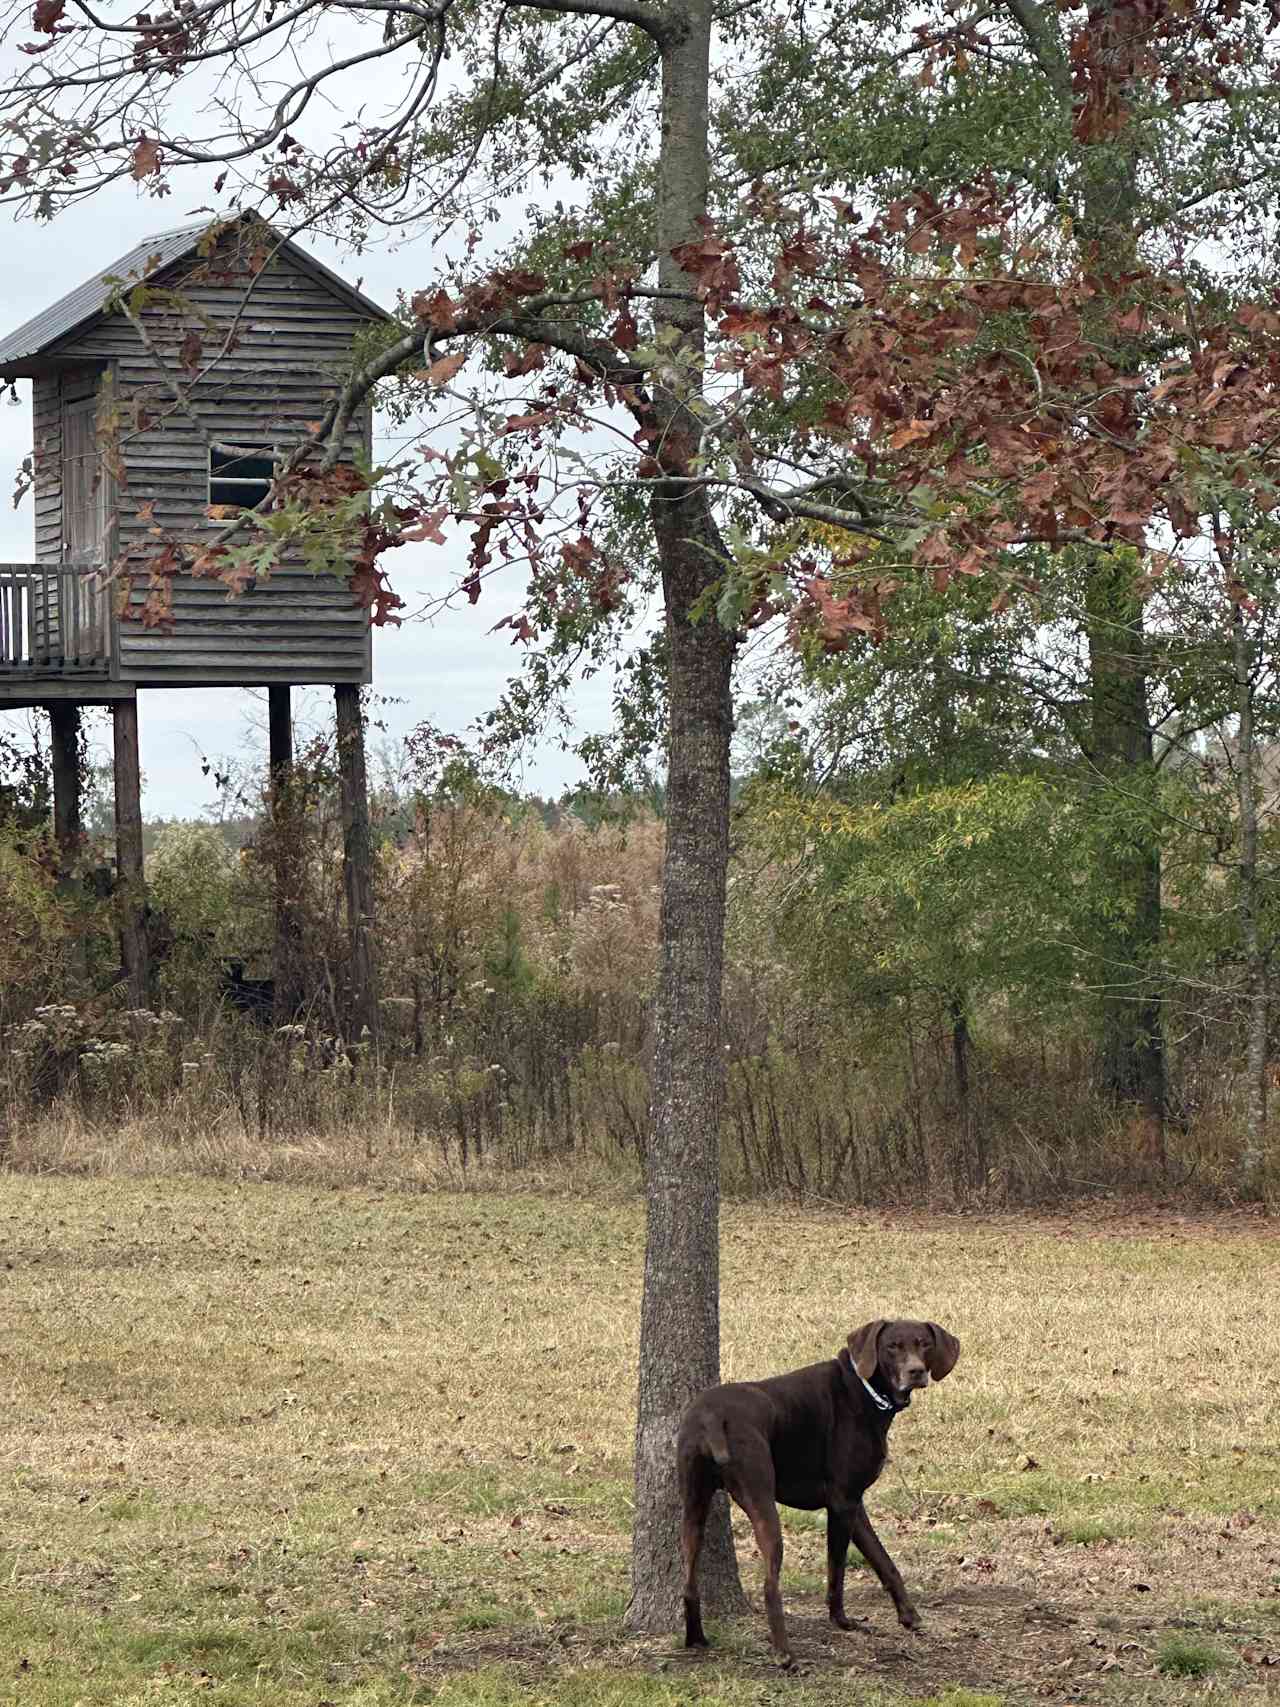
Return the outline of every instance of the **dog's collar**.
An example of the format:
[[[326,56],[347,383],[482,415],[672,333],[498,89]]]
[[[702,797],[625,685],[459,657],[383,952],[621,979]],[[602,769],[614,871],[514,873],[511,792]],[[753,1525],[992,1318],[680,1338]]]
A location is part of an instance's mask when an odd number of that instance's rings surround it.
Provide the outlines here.
[[[891,1398],[880,1393],[864,1378],[859,1373],[858,1378],[877,1410],[883,1414],[892,1415],[901,1411],[904,1407]]]
[[[862,1386],[877,1412],[887,1423],[907,1407],[879,1391],[857,1371],[847,1347],[842,1347],[836,1360],[850,1386],[857,1382]]]

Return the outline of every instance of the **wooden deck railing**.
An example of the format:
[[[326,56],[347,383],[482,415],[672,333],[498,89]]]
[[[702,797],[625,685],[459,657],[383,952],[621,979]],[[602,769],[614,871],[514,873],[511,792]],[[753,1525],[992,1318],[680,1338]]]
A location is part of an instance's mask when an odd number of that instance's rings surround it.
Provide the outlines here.
[[[109,596],[97,583],[93,571],[84,567],[25,564],[0,564],[0,672],[49,670],[106,675],[110,660]]]

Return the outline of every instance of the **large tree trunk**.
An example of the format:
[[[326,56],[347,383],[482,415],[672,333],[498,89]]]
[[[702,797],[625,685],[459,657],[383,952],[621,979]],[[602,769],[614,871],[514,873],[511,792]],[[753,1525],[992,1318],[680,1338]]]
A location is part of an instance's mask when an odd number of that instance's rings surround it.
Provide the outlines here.
[[[676,478],[656,485],[651,514],[664,589],[669,666],[668,812],[662,900],[662,953],[650,1127],[645,1158],[647,1233],[640,1339],[630,1630],[655,1633],[673,1630],[680,1619],[679,1498],[675,1475],[675,1443],[681,1414],[694,1395],[719,1380],[719,1144],[724,1085],[721,1002],[728,838],[732,668],[736,642],[708,609],[693,621],[693,606],[720,573],[724,549],[704,495]],[[689,293],[690,281],[671,257],[673,246],[695,235],[707,202],[711,0],[691,0],[673,9],[663,45],[663,110],[658,216],[659,284],[673,293]],[[723,1494],[708,1525],[700,1572],[704,1602],[713,1613],[744,1610]],[[675,381],[655,399],[663,419],[666,465],[682,461],[681,442],[696,443],[698,421],[683,407],[697,381]],[[701,352],[704,328],[701,304],[667,299],[654,314],[657,325],[675,327],[685,351]]]
[[[1166,1089],[1159,959],[1161,940],[1161,851],[1153,826],[1136,834],[1113,837],[1101,858],[1098,877],[1114,907],[1100,943],[1100,1031],[1097,1060],[1097,1081],[1116,1102],[1133,1106],[1142,1113],[1148,1159],[1163,1166]],[[1087,592],[1092,703],[1092,760],[1103,782],[1140,798],[1153,781],[1154,773],[1141,602],[1132,588],[1136,569],[1126,558],[1099,554],[1090,567]]]
[[[662,559],[668,612],[670,728],[667,834],[663,879],[662,954],[650,1129],[645,1158],[647,1233],[641,1326],[630,1629],[651,1632],[674,1629],[680,1615],[679,1496],[674,1473],[676,1436],[681,1415],[693,1396],[719,1380],[719,1141],[724,1085],[721,998],[729,810],[730,689],[734,642],[710,614],[692,623],[687,612],[707,581],[711,530],[701,496],[655,500],[655,524]],[[743,1605],[723,1495],[708,1527],[699,1573],[704,1603],[713,1612],[738,1611]]]
[[[1265,1159],[1267,1115],[1267,1051],[1269,998],[1268,964],[1260,926],[1258,845],[1257,761],[1253,712],[1254,647],[1248,634],[1243,610],[1237,604],[1232,615],[1233,660],[1238,719],[1236,769],[1239,828],[1238,903],[1246,979],[1246,1129],[1242,1165],[1243,1182],[1249,1190],[1256,1190]]]

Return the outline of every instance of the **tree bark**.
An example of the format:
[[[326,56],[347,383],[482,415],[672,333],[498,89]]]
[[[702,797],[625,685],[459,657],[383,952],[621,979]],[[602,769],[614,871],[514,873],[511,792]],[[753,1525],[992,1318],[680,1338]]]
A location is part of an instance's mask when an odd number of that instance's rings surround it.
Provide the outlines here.
[[[675,1442],[681,1415],[693,1396],[719,1380],[719,1140],[724,1094],[721,998],[729,812],[729,760],[734,639],[710,613],[693,623],[687,613],[708,579],[708,519],[701,497],[654,501],[667,605],[670,719],[667,836],[663,875],[661,964],[650,1127],[645,1156],[647,1231],[641,1323],[630,1629],[652,1633],[676,1628],[682,1602],[678,1542],[680,1507],[675,1475]],[[699,1573],[704,1605],[720,1615],[744,1609],[723,1495],[708,1526]]]
[[[141,803],[141,780],[136,699],[124,699],[113,703],[113,753],[115,808],[115,829],[122,963],[130,1001],[134,1007],[146,1007],[149,995],[149,960],[145,918],[145,897]]]
[[[1242,608],[1237,604],[1232,613],[1233,662],[1237,712],[1236,775],[1239,820],[1238,904],[1246,974],[1246,1123],[1242,1167],[1243,1183],[1251,1192],[1257,1189],[1266,1154],[1269,981],[1267,959],[1261,935],[1258,860],[1257,758],[1253,714],[1254,651]]]
[[[1118,1103],[1135,1106],[1142,1114],[1149,1158],[1163,1168],[1166,1089],[1162,1001],[1158,970],[1161,935],[1161,852],[1154,831],[1131,838],[1114,839],[1100,861],[1099,878],[1110,898],[1119,903],[1104,932],[1101,953],[1102,994],[1097,1065],[1098,1084]],[[1141,604],[1132,589],[1133,569],[1122,559],[1100,557],[1089,569],[1087,595],[1092,714],[1091,756],[1103,782],[1138,794],[1151,784],[1154,772]]]
[[[335,686],[336,725],[344,846],[344,881],[351,959],[351,1026],[357,1040],[363,1032],[374,1038],[377,1018],[372,935],[373,904],[371,847],[364,740],[364,725],[359,688],[349,683]]]
[[[626,1623],[634,1632],[657,1633],[676,1629],[681,1615],[680,1504],[675,1474],[675,1442],[682,1413],[695,1394],[719,1381],[719,1148],[724,1092],[721,998],[728,847],[732,672],[736,641],[709,608],[694,618],[694,607],[721,572],[725,551],[704,493],[671,478],[657,483],[650,508],[665,597],[669,708],[667,830],[662,882],[662,958],[658,993],[650,1127],[644,1156],[647,1229],[640,1339],[631,1596]],[[686,294],[691,286],[670,251],[696,233],[707,204],[711,0],[690,0],[672,12],[662,45],[663,101],[658,213],[659,287]],[[725,1498],[720,1494],[708,1525],[698,1574],[704,1603],[714,1615],[744,1611]],[[695,444],[699,422],[684,406],[697,386],[696,365],[657,391],[668,455],[679,459],[681,442]],[[655,313],[655,327],[676,329],[682,359],[697,361],[704,344],[702,305],[667,299]]]

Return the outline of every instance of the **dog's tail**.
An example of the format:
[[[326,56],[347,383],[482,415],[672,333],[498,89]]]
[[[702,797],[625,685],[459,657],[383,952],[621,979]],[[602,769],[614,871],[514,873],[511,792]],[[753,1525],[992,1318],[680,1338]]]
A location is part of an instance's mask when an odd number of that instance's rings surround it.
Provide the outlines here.
[[[705,1436],[705,1445],[717,1465],[722,1467],[730,1461],[730,1451],[723,1417],[714,1414],[708,1419]]]

